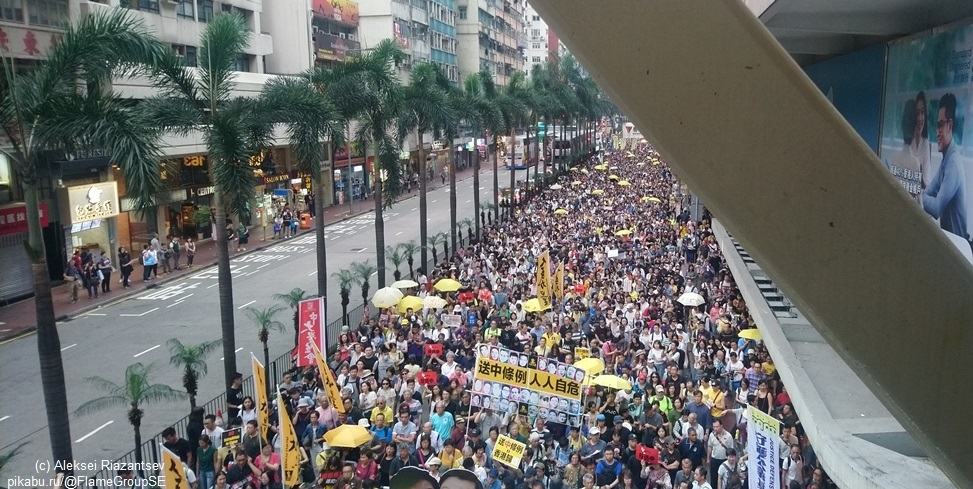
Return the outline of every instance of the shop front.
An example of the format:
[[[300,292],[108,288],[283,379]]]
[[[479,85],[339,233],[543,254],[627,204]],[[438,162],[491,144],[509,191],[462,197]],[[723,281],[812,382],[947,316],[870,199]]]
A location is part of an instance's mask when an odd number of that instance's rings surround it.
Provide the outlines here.
[[[91,183],[58,189],[59,220],[63,230],[65,251],[68,256],[88,250],[95,259],[103,254],[117,263],[114,249],[116,241],[115,224],[120,211],[119,195],[117,181]]]
[[[369,193],[371,185],[371,168],[357,144],[353,144],[351,158],[349,155],[347,146],[337,151],[334,158],[334,167],[332,174],[334,184],[332,188],[333,202],[336,205],[346,204],[352,196],[355,200],[360,200]]]
[[[31,294],[33,284],[30,266],[31,263],[27,255],[25,245],[28,239],[26,209],[24,202],[0,205],[0,261],[4,268],[4,279],[0,281],[0,305]],[[46,203],[40,202],[40,219],[42,228],[48,227],[49,217]]]

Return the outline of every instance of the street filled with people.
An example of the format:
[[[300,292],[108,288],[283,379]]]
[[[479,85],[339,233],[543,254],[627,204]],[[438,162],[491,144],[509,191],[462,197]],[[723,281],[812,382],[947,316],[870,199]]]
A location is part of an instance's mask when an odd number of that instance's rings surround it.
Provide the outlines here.
[[[750,406],[780,421],[779,479],[783,488],[833,488],[816,458],[751,314],[724,260],[707,212],[695,215],[685,206],[680,183],[648,143],[612,141],[610,147],[533,192],[504,218],[484,224],[481,235],[430,270],[419,270],[401,288],[405,299],[366,315],[361,324],[346,325],[325,354],[340,396],[340,405],[315,368],[293,368],[274,381],[286,412],[279,414],[272,398],[268,426],[261,426],[258,403],[235,384],[223,412],[195,410],[186,433],[169,433],[166,446],[182,458],[199,488],[271,488],[283,485],[280,417],[291,421],[300,444],[300,485],[307,487],[403,487],[513,489],[568,489],[743,488],[748,482],[747,426]],[[541,284],[539,265],[555,277]]]

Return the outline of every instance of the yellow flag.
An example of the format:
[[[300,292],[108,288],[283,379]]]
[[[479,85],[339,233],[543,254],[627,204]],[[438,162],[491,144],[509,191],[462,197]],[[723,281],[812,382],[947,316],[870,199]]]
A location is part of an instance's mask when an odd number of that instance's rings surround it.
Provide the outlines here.
[[[330,402],[333,407],[340,413],[345,413],[345,407],[336,381],[316,345],[313,345],[320,377]]]
[[[258,415],[258,419],[259,427],[262,432],[268,428],[269,424],[269,406],[267,396],[265,370],[264,366],[252,355],[252,365],[256,396]]]
[[[166,489],[190,489],[190,485],[186,477],[181,459],[174,453],[162,446],[163,460],[163,473]]]
[[[278,400],[279,427],[281,438],[281,443],[283,474],[283,485],[290,487],[298,486],[299,478],[301,456],[299,450],[298,442],[294,427],[287,413],[285,402],[282,397],[278,393]]]
[[[544,252],[539,256],[537,261],[536,280],[537,298],[542,310],[546,310],[551,308],[551,279],[549,257],[549,252]]]
[[[554,293],[558,300],[563,300],[564,292],[564,283],[563,264],[560,264],[557,269],[554,279]]]

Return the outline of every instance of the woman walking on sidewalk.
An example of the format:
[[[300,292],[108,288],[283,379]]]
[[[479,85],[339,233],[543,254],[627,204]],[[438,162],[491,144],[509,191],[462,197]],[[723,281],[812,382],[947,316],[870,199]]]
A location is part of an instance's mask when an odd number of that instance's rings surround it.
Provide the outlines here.
[[[196,250],[196,246],[194,241],[192,237],[187,237],[185,245],[187,254],[187,267],[193,267],[194,258]]]
[[[123,247],[118,247],[118,256],[121,269],[120,269],[123,288],[129,288],[130,284],[129,277],[134,270],[133,261],[129,252]]]

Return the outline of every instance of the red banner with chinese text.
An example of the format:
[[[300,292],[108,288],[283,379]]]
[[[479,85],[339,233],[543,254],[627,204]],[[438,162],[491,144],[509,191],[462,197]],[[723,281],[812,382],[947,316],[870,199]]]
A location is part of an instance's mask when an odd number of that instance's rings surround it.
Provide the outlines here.
[[[323,323],[325,319],[325,306],[322,298],[315,298],[300,302],[298,306],[299,314],[299,329],[297,355],[297,365],[301,367],[315,365],[316,361],[314,349],[316,346],[320,351],[325,351],[324,330]]]

